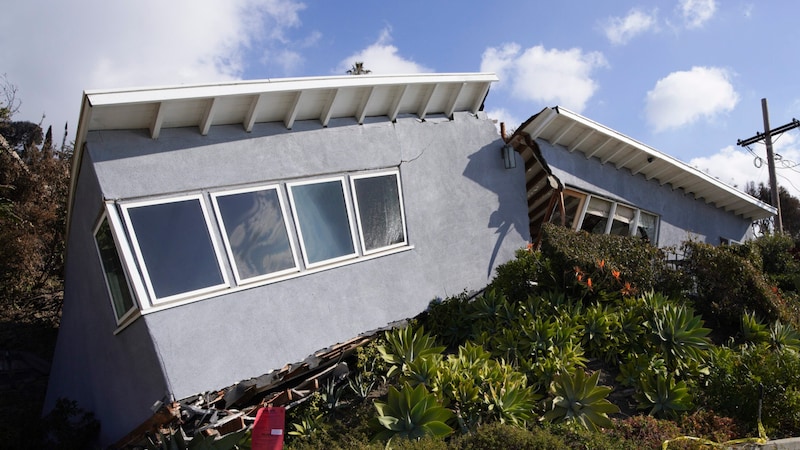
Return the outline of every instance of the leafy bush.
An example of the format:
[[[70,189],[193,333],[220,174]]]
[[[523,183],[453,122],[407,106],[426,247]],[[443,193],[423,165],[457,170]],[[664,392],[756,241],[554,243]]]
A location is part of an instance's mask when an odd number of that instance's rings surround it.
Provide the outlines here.
[[[542,428],[534,428],[530,430],[498,423],[480,425],[475,431],[455,439],[448,448],[468,450],[494,450],[498,449],[515,450],[535,449],[540,450],[570,450],[567,444],[559,437]]]
[[[708,320],[714,323],[714,327],[727,331],[729,335],[733,335],[739,327],[741,317],[747,310],[769,322],[780,320],[788,324],[794,320],[790,308],[777,294],[777,288],[773,290],[762,273],[748,260],[736,254],[736,250],[726,246],[715,247],[711,245],[688,240],[683,246],[685,256],[684,269],[689,277],[694,281],[694,293],[696,309]]]
[[[678,273],[670,269],[665,259],[664,251],[637,238],[608,235],[591,234],[584,232],[575,232],[563,227],[551,224],[545,224],[542,229],[543,237],[541,251],[546,258],[550,260],[553,273],[563,279],[561,287],[566,287],[574,267],[593,268],[600,261],[604,261],[608,267],[618,271],[621,278],[627,280],[634,280],[641,291],[655,290],[674,295],[683,289]],[[610,289],[600,286],[598,290]]]
[[[712,352],[712,363],[703,389],[699,391],[700,403],[720,414],[733,418],[742,425],[744,430],[752,436],[758,435],[757,418],[759,397],[763,391],[762,421],[768,435],[772,438],[788,437],[795,434],[800,427],[800,368],[800,355],[790,348],[772,349],[765,344],[755,345],[750,344],[732,348],[722,347]]]

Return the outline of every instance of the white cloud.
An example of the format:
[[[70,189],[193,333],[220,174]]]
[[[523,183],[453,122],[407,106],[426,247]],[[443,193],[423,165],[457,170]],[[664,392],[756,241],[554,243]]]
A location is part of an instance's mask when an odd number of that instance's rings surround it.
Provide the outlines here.
[[[702,26],[710,19],[711,19],[716,11],[716,4],[715,0],[680,0],[679,5],[680,10],[687,28],[698,28]]]
[[[541,45],[522,50],[518,44],[510,43],[497,48],[487,48],[482,55],[481,71],[496,72],[501,81],[496,86],[501,89],[510,89],[511,93],[522,100],[548,104],[547,106],[561,105],[580,113],[585,108],[588,101],[594,94],[598,87],[597,82],[591,78],[592,72],[598,68],[608,66],[604,56],[598,52],[585,52],[577,48],[566,50],[546,49]]]
[[[645,111],[648,121],[653,128],[657,132],[680,127],[702,119],[712,119],[723,113],[731,111],[738,102],[739,96],[730,81],[730,74],[724,69],[712,67],[694,67],[690,70],[674,72],[659,80],[653,89],[647,93]]]
[[[621,45],[626,43],[635,36],[655,29],[657,24],[655,10],[651,15],[638,9],[633,9],[624,17],[613,17],[608,20],[604,27],[604,32],[611,43],[617,45]]]
[[[79,0],[71,3],[29,0],[9,4],[0,18],[0,24],[6,35],[19,37],[17,44],[0,46],[0,57],[9,81],[17,85],[23,104],[17,119],[38,121],[42,113],[46,113],[45,126],[50,124],[59,129],[69,120],[73,139],[82,90],[140,86],[222,81],[239,78],[246,67],[245,53],[252,48],[269,48],[286,41],[286,30],[300,25],[299,13],[305,6],[293,0],[233,0],[222,2],[207,0],[177,0],[166,2],[156,0],[122,1]],[[286,54],[282,64],[299,64],[298,60]],[[37,24],[33,33],[31,24]]]
[[[351,69],[356,62],[363,62],[365,69],[370,70],[374,74],[402,74],[432,72],[432,69],[428,68],[409,59],[404,58],[398,54],[398,48],[390,44],[391,40],[391,28],[384,28],[380,36],[376,42],[364,49],[352,54],[341,61],[336,69],[336,73],[341,75],[346,74],[347,70]]]

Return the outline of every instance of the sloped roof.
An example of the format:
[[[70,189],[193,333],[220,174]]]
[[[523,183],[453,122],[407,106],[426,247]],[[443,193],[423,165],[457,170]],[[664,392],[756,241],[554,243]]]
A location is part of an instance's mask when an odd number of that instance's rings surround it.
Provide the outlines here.
[[[640,174],[648,180],[652,180],[663,185],[669,184],[674,189],[682,189],[685,193],[716,207],[751,220],[763,219],[773,216],[777,213],[775,208],[722,182],[715,178],[677,159],[639,142],[614,130],[561,107],[547,107],[524,123],[520,127],[514,134],[525,133],[532,139],[543,139],[555,146],[560,146],[570,152],[578,151],[588,158],[597,158],[601,164],[613,164],[616,169],[628,169],[632,175]]]
[[[320,127],[326,127],[332,119],[352,117],[359,125],[368,117],[383,117],[393,122],[399,115],[412,114],[421,119],[434,114],[450,117],[455,112],[476,112],[480,110],[492,82],[499,81],[494,73],[454,73],[447,74],[371,75],[270,79],[209,84],[84,91],[75,147],[69,203],[70,212],[86,137],[89,131],[147,129],[153,139],[157,139],[162,129],[177,127],[196,127],[199,134],[206,135],[213,125],[241,124],[243,133],[251,131],[256,123],[281,122],[290,130],[297,120],[318,120]]]
[[[250,131],[258,122],[282,122],[289,130],[297,120],[318,120],[323,128],[333,118],[352,117],[360,124],[367,117],[384,116],[393,121],[399,114],[414,114],[423,120],[427,114],[442,114],[449,116],[456,111],[476,112],[480,108],[492,82],[497,81],[497,77],[490,73],[457,74],[370,75],[274,79],[199,85],[88,91],[84,93],[76,146],[82,143],[89,130],[149,129],[152,138],[158,138],[161,128],[182,127],[197,127],[201,134],[206,135],[212,125],[242,124],[243,131]]]

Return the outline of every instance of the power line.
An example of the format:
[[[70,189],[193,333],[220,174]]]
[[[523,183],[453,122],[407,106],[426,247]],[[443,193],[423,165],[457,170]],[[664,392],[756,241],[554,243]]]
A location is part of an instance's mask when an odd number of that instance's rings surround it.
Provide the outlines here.
[[[772,139],[772,135],[778,136],[782,133],[790,130],[794,128],[800,127],[800,121],[793,118],[790,123],[771,129],[769,123],[769,117],[767,99],[762,97],[761,103],[764,128],[764,133],[757,132],[755,136],[742,140],[738,140],[737,144],[744,147],[759,141],[764,140],[766,146],[767,160],[769,172],[772,206],[776,207],[777,213],[777,224],[779,233],[783,233],[782,218],[778,193],[775,169],[775,158],[773,154]]]

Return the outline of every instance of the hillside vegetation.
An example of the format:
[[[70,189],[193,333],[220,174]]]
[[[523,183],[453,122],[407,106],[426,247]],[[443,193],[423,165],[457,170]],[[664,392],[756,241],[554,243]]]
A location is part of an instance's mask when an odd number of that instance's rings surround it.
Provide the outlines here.
[[[661,448],[666,439],[670,448],[698,448],[705,443],[787,437],[800,432],[800,344],[797,284],[800,279],[800,266],[793,256],[794,242],[788,236],[766,236],[740,246],[715,247],[689,240],[679,249],[658,249],[638,239],[576,233],[560,227],[546,225],[541,250],[519,249],[515,259],[499,267],[495,279],[481,292],[433,300],[426,312],[360,350],[349,379],[321,390],[311,400],[288,410],[288,448],[384,448],[467,448],[624,449]]]

